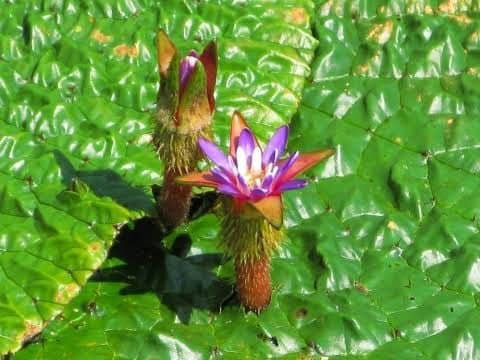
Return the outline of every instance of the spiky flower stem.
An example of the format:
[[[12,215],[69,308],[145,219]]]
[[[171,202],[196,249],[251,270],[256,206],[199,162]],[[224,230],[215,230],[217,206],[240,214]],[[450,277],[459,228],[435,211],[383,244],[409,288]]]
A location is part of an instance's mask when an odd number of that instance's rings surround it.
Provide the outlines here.
[[[236,283],[239,299],[244,308],[258,313],[270,304],[271,296],[270,261],[272,253],[279,247],[282,235],[281,231],[275,228],[254,209],[246,207],[240,210],[235,208],[231,201],[224,201],[225,214],[221,223],[220,236],[221,244],[227,254],[234,258],[236,274]]]
[[[265,257],[253,260],[243,262],[238,259],[235,260],[236,280],[237,291],[241,303],[246,310],[250,310],[258,313],[259,312],[269,305],[272,296],[270,273],[270,258],[265,256]]]
[[[179,185],[175,183],[175,179],[182,174],[178,174],[174,169],[166,169],[164,176],[164,182],[161,191],[156,200],[157,204],[157,211],[164,224],[171,228],[179,225],[185,221],[188,214],[191,202],[192,192],[192,187]]]
[[[194,170],[200,154],[197,148],[197,141],[200,136],[208,137],[208,129],[201,129],[191,133],[183,134],[165,125],[166,121],[158,121],[154,139],[154,144],[160,157],[164,162],[165,166],[164,175],[164,180],[162,188],[156,199],[158,216],[167,227],[172,228],[178,226],[186,220],[190,206],[192,194],[192,187],[176,184],[175,179]],[[162,116],[160,112],[158,116]]]

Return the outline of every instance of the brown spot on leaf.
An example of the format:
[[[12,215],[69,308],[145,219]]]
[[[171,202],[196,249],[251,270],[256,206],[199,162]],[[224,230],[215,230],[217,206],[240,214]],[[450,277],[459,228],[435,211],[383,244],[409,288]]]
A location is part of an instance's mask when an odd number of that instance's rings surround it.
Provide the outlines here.
[[[102,245],[98,242],[94,242],[90,244],[89,244],[88,248],[93,252],[98,252],[101,248],[102,250]]]
[[[92,39],[100,43],[104,44],[109,42],[112,40],[112,36],[107,35],[101,32],[100,30],[96,29],[92,32],[91,37]]]
[[[309,18],[308,14],[304,8],[298,7],[297,8],[293,8],[286,11],[285,16],[287,22],[292,23],[298,25],[305,24],[307,23]]]
[[[137,45],[132,45],[130,46],[126,44],[122,44],[117,46],[113,49],[115,55],[119,57],[123,57],[127,56],[131,58],[133,58],[138,57],[139,53],[139,50]]]
[[[355,289],[360,292],[364,294],[368,294],[369,290],[364,284],[358,281],[355,281],[354,284]]]
[[[33,338],[41,332],[43,328],[43,326],[42,322],[27,320],[26,320],[24,324],[25,324],[25,331],[19,335],[20,337],[20,341],[22,344],[27,342]]]

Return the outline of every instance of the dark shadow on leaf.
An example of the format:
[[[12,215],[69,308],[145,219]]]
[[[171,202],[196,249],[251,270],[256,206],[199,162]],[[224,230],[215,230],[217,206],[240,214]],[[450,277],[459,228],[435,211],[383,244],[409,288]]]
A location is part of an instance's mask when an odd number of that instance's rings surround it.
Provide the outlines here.
[[[137,221],[133,229],[127,226],[123,228],[109,254],[111,258],[119,258],[126,264],[112,268],[100,270],[92,277],[92,281],[103,282],[123,282],[129,284],[121,290],[121,294],[140,294],[148,292],[154,292],[164,304],[177,314],[178,318],[184,323],[188,323],[194,309],[207,310],[214,312],[231,303],[234,296],[233,286],[225,280],[221,279],[213,273],[212,269],[224,263],[226,259],[220,254],[204,254],[187,257],[191,244],[191,239],[185,234],[179,236],[174,243],[170,251],[163,247],[160,240],[163,236],[153,219],[145,218]]]
[[[132,224],[124,226],[109,253],[109,258],[117,258],[123,261],[124,265],[97,271],[90,280],[98,282],[119,282],[129,284],[121,290],[121,294],[140,294],[153,291],[165,305],[175,312],[180,320],[185,323],[189,322],[193,309],[216,311],[235,300],[233,286],[228,282],[217,277],[211,270],[222,264],[225,260],[221,254],[204,254],[187,257],[192,244],[191,238],[184,233],[177,237],[170,250],[164,248],[161,241],[165,234],[162,227],[152,218],[142,218]],[[122,177],[112,170],[78,171],[61,151],[53,151],[61,170],[64,184],[70,188],[77,181],[84,183],[98,196],[106,196],[131,210],[142,210],[147,211],[154,206],[153,199],[145,194],[144,189],[127,184]],[[193,219],[209,211],[214,205],[217,199],[215,191],[193,196],[189,218]],[[161,187],[153,186],[153,193],[161,191]]]
[[[63,183],[68,187],[72,187],[72,182],[79,180],[87,185],[96,195],[109,197],[121,205],[132,211],[141,211],[151,212],[154,206],[153,199],[140,187],[129,184],[117,173],[110,169],[102,169],[91,171],[78,171],[64,154],[58,150],[54,150],[54,155],[61,170]]]
[[[215,191],[209,191],[203,193],[200,195],[193,196],[189,214],[189,220],[193,220],[203,215],[208,212],[212,211],[215,205],[218,201],[218,193]]]

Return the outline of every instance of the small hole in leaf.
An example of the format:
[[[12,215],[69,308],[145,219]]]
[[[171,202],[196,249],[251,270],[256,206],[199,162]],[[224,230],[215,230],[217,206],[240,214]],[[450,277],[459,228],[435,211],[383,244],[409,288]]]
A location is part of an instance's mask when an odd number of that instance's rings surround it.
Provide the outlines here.
[[[92,315],[96,313],[97,309],[97,305],[95,301],[89,301],[89,302],[85,304],[85,308],[86,312]]]
[[[409,299],[409,300],[414,301],[415,299],[414,295],[413,297],[412,295]]]
[[[450,312],[454,313],[452,312],[454,312],[454,308],[452,307],[450,307]]]
[[[265,334],[261,333],[258,333],[257,335],[257,339],[258,338],[263,341],[269,340],[268,339],[268,338]]]
[[[274,336],[270,339],[272,343],[272,344],[277,347],[279,346],[278,339]]]
[[[301,308],[296,311],[295,316],[298,320],[299,319],[306,317],[308,313],[308,310],[305,308]]]
[[[262,333],[258,333],[260,334],[257,334],[257,338],[258,338],[265,342],[269,341],[270,342],[275,346],[279,346],[278,340],[275,336],[271,337],[270,337],[267,335]]]
[[[211,355],[213,359],[219,359],[221,355],[221,352],[218,346],[214,346],[211,351]]]

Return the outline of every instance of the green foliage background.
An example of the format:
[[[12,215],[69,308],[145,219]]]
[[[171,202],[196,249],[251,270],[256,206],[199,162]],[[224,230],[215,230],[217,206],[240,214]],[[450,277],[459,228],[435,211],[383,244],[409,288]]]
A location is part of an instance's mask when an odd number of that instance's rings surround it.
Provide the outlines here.
[[[328,357],[386,359],[474,359],[479,356],[478,295],[480,284],[479,207],[480,137],[478,79],[480,71],[480,3],[473,1],[397,1],[379,0],[281,1],[265,0],[225,1],[72,0],[2,1],[0,10],[0,354],[15,353],[14,359],[261,359],[274,356],[293,359]],[[274,295],[271,306],[258,316],[244,313],[232,297],[233,265],[216,250],[217,218],[207,212],[161,239],[148,220],[135,220],[154,213],[150,185],[161,183],[162,167],[150,144],[158,79],[154,39],[157,28],[165,28],[182,50],[201,49],[210,39],[218,39],[220,59],[214,136],[225,146],[231,111],[240,109],[264,141],[279,124],[291,123],[290,149],[305,151],[329,147],[336,149],[336,155],[307,174],[313,181],[307,189],[286,195],[287,228],[284,245],[272,261]]]

